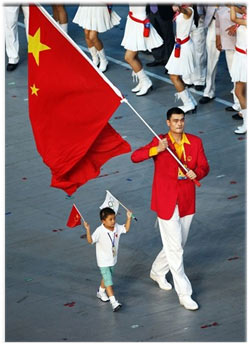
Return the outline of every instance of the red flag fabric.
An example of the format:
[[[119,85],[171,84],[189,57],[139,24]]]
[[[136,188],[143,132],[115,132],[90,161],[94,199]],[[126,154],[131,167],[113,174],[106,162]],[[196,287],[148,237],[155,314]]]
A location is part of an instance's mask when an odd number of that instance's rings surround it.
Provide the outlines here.
[[[68,227],[73,228],[79,225],[81,225],[81,216],[78,211],[74,204],[73,203],[72,209],[69,216],[67,223],[67,225]]]
[[[131,147],[107,122],[120,104],[123,97],[119,90],[93,65],[91,61],[80,49],[68,35],[64,33],[47,12],[41,6],[31,5],[29,16],[28,67],[29,113],[37,149],[46,165],[50,168],[52,173],[51,186],[63,189],[67,194],[71,195],[83,184],[99,175],[101,166],[112,157],[131,151]]]

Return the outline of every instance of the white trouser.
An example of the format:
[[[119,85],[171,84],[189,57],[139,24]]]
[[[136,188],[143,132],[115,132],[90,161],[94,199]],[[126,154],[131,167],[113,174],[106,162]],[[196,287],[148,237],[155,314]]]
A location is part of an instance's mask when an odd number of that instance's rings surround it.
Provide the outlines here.
[[[19,50],[18,27],[18,18],[20,6],[10,6],[6,5],[8,6],[4,6],[5,29],[6,52],[8,57],[8,61],[10,64],[14,64],[18,63],[19,59]],[[24,21],[26,29],[26,37],[28,34],[28,22],[29,10],[29,6],[22,6],[22,8],[24,15]]]
[[[212,20],[212,21],[208,28],[206,40],[207,58],[206,84],[206,86],[203,93],[203,96],[211,98],[213,98],[215,94],[215,80],[217,68],[218,60],[219,60],[220,52],[216,47],[216,35],[215,20]]]
[[[230,76],[231,76],[231,71],[233,58],[235,51],[236,50],[225,50],[225,56]],[[235,84],[234,82],[234,87],[232,91],[234,103],[232,106],[236,111],[240,111],[241,109],[241,107],[238,99],[236,95],[235,94]]]
[[[203,86],[205,85],[206,73],[206,37],[205,30],[203,22],[204,22],[203,18],[199,18],[199,23],[197,29],[194,25],[194,29],[192,30],[190,35],[195,47],[195,56],[196,66],[192,74],[188,75],[182,77],[184,82],[187,84],[201,85]]]
[[[183,249],[187,239],[192,219],[194,215],[190,215],[180,218],[178,206],[176,206],[174,213],[170,220],[165,220],[158,217],[159,226],[163,245],[163,248],[157,256],[152,266],[151,271],[157,275],[161,277],[166,275],[170,269],[173,278],[175,289],[178,295],[192,295],[192,290],[191,284],[189,280],[184,271],[183,256]]]

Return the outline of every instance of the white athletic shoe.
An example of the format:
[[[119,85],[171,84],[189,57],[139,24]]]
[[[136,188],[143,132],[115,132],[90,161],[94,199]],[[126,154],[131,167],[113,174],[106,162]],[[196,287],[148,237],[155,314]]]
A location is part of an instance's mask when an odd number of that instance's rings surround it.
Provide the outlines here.
[[[110,301],[109,300],[108,296],[107,296],[106,292],[101,293],[99,290],[97,293],[97,299],[98,297],[101,301],[106,302]]]
[[[114,312],[118,311],[121,307],[123,305],[116,300],[112,303],[111,303],[113,311]]]
[[[186,295],[184,296],[179,296],[179,300],[180,304],[184,306],[187,310],[197,310],[199,307],[197,303],[190,297],[192,296]]]
[[[172,285],[163,277],[162,277],[155,275],[151,270],[150,274],[150,278],[158,283],[159,287],[164,290],[170,290],[172,289]]]

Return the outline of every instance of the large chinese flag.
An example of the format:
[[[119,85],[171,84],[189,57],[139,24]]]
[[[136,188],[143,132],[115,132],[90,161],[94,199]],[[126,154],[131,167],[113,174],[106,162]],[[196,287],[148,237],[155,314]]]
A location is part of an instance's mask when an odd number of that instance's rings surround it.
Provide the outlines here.
[[[99,175],[101,166],[112,157],[131,151],[130,146],[107,122],[120,104],[123,97],[119,90],[98,70],[68,35],[64,33],[61,29],[43,8],[34,5],[30,6],[29,23],[28,56],[28,77],[29,113],[37,148],[44,162],[51,170],[52,175],[51,186],[62,189],[69,195],[73,194],[77,188],[89,180]]]

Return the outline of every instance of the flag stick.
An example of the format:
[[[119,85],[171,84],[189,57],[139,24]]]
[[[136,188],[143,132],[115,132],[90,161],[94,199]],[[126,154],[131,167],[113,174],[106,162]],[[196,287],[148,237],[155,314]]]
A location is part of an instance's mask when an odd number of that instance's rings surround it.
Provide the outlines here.
[[[84,222],[84,219],[80,212],[79,211],[75,204],[72,205],[74,206],[81,217]]]
[[[123,208],[127,211],[129,211],[129,209],[124,205],[115,197],[112,195],[114,194],[112,194],[107,190],[105,191],[108,193],[116,199]],[[132,213],[132,218],[136,220],[134,221],[137,221],[137,219]]]
[[[139,118],[148,128],[155,136],[159,141],[163,141],[162,140],[148,124],[140,115],[132,106],[125,97],[120,101],[127,103],[127,104],[134,112]],[[171,150],[169,147],[166,147],[166,149],[178,163],[181,167],[186,173],[189,171],[183,164],[176,156]],[[201,186],[200,182],[198,180],[194,179],[194,183],[199,187]]]

